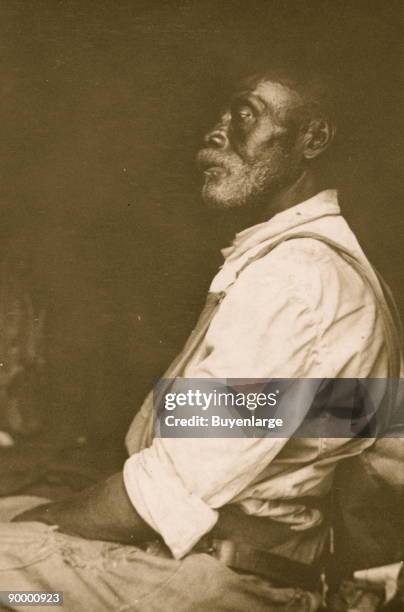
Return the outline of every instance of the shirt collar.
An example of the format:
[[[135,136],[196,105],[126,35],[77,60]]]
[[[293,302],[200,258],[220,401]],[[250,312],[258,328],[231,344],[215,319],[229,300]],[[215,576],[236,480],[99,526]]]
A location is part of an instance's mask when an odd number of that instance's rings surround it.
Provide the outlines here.
[[[319,193],[307,200],[277,214],[267,221],[248,228],[238,233],[230,246],[221,251],[225,259],[228,260],[239,257],[248,250],[261,243],[276,237],[299,226],[316,220],[322,217],[332,215],[340,215],[340,209],[338,202],[337,191],[334,189],[327,189]]]

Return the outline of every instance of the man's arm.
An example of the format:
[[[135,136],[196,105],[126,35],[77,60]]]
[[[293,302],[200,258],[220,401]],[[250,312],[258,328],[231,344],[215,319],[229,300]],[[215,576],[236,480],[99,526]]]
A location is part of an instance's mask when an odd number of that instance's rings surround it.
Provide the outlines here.
[[[125,483],[120,473],[91,489],[63,502],[43,506],[21,515],[15,520],[35,520],[58,525],[62,531],[88,538],[133,543],[161,536],[175,558],[181,558],[190,551],[203,535],[211,530],[218,518],[217,509],[228,503],[248,487],[277,455],[288,439],[265,437],[259,438],[155,438],[150,447],[131,455],[124,465]],[[262,270],[262,261],[250,266],[224,300],[209,330],[210,351],[207,357],[193,370],[184,375],[189,378],[229,378],[306,377],[305,367],[310,361],[312,347],[316,339],[316,328],[312,323],[310,309],[296,288],[285,283],[286,274],[271,265]],[[300,410],[302,419],[311,401]]]
[[[92,539],[114,541],[128,544],[132,544],[156,537],[156,533],[138,514],[129,499],[124,486],[122,472],[118,472],[105,480],[63,501],[41,505],[16,516],[13,521],[37,521],[59,526],[60,531],[85,538]]]

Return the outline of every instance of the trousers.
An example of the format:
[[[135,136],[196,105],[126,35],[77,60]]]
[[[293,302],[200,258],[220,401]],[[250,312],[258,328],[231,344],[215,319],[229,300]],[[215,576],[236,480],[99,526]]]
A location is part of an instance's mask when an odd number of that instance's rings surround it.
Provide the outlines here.
[[[236,573],[206,553],[190,554],[180,561],[148,552],[137,547],[102,541],[88,540],[58,532],[57,527],[35,522],[9,522],[13,516],[46,500],[29,496],[0,498],[0,591],[63,591],[63,612],[100,612],[109,611],[130,612],[139,611],[143,612],[246,611],[268,612],[282,610],[297,612],[313,612],[320,606],[319,595],[292,588],[277,588],[261,577]],[[14,606],[2,602],[0,610],[32,610],[31,606]],[[41,610],[49,610],[49,606],[37,606]]]

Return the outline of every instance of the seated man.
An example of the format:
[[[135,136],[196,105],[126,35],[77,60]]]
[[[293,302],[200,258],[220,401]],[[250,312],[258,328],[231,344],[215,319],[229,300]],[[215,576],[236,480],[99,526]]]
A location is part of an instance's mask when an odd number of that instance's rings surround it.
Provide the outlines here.
[[[64,591],[64,608],[69,611],[136,610],[315,610],[320,606],[315,568],[324,550],[327,532],[322,501],[330,490],[337,461],[361,452],[372,444],[372,438],[174,438],[152,437],[152,399],[149,395],[126,436],[130,455],[121,472],[64,502],[40,504],[0,525],[0,589]],[[335,130],[333,116],[320,87],[279,75],[263,74],[244,81],[207,136],[197,162],[204,174],[202,196],[207,205],[227,210],[249,209],[256,223],[237,235],[232,245],[223,251],[225,261],[210,286],[210,297],[193,334],[165,376],[173,378],[386,378],[392,373],[378,283],[370,265],[342,214],[323,157],[332,142]],[[8,518],[17,514],[18,500],[7,499]],[[217,548],[215,539],[225,544]]]

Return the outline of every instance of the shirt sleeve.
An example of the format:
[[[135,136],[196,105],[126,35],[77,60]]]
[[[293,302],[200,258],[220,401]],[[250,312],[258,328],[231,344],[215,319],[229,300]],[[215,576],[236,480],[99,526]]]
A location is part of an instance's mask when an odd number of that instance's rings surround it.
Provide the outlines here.
[[[124,465],[124,480],[128,494],[136,510],[149,525],[160,534],[176,559],[180,558],[189,552],[203,535],[211,530],[218,518],[217,509],[230,502],[258,477],[268,464],[275,458],[287,441],[287,438],[155,438],[151,447],[131,456]],[[276,377],[291,378],[306,377],[316,358],[316,322],[313,310],[297,287],[294,277],[271,273],[268,257],[249,266],[225,297],[209,328],[206,340],[208,344],[207,356],[184,375],[188,378],[267,378]],[[307,405],[301,407],[301,416],[309,407],[311,402],[307,401]]]

